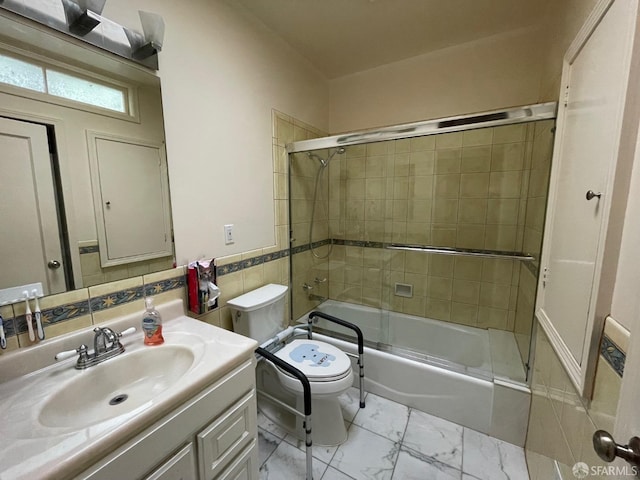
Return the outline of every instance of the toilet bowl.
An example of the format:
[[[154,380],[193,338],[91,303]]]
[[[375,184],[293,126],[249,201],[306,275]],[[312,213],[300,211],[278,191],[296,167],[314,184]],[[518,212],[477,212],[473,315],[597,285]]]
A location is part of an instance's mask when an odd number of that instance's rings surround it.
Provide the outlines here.
[[[310,382],[312,401],[312,424],[314,444],[330,446],[340,444],[346,440],[347,433],[338,397],[353,385],[353,375],[351,361],[345,353],[332,345],[320,341],[304,339],[295,339],[273,354],[304,373]],[[232,319],[235,332],[253,338],[262,344],[284,329],[284,309],[286,286],[270,284],[228,301],[228,305],[232,310]],[[258,389],[275,397],[300,411],[304,411],[302,385],[299,380],[267,361],[260,361],[257,368],[257,383]],[[304,439],[303,418],[282,411],[286,409],[259,401],[258,406],[269,418],[296,435],[299,439]]]

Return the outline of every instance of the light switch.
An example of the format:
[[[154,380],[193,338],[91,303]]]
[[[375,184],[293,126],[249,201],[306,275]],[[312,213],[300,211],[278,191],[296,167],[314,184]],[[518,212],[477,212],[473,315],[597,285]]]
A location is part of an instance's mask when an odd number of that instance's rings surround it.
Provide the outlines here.
[[[224,226],[225,244],[228,245],[228,244],[232,244],[234,243],[233,232],[233,224],[228,224]]]

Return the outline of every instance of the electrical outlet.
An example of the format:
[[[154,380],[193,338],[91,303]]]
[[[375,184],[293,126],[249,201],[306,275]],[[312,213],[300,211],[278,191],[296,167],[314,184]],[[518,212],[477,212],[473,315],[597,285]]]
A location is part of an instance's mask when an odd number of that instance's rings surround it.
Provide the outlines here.
[[[233,224],[226,224],[228,225],[224,225],[224,229],[225,243],[226,245],[235,243],[234,242],[233,231]]]

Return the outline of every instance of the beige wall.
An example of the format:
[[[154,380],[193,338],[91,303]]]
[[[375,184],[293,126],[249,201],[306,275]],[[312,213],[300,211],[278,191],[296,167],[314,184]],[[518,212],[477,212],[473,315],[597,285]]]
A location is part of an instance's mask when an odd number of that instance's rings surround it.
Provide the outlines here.
[[[540,31],[535,29],[526,29],[499,35],[426,54],[336,79],[330,81],[330,131],[334,133],[450,116],[466,113],[492,110],[512,106],[536,103],[539,89],[541,52],[539,47]]]
[[[185,2],[141,0],[112,0],[106,5],[104,16],[140,31],[137,9],[152,11],[163,16],[166,24],[166,35],[160,63],[164,109],[177,262],[183,264],[196,258],[227,255],[275,245],[274,230],[271,109],[275,108],[326,130],[328,122],[328,84],[320,74],[281,40],[225,2],[204,0]],[[223,224],[235,224],[235,244],[224,246]]]
[[[540,78],[539,101],[557,101],[562,71],[563,58],[565,53],[579,30],[598,0],[563,0],[547,2],[547,8],[544,32],[539,47],[542,53],[542,62],[540,66]]]

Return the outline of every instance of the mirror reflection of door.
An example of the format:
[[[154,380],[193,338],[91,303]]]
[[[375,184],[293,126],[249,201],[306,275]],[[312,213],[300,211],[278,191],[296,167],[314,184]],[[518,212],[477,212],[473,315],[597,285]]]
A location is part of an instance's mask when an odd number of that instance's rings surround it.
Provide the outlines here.
[[[0,289],[32,283],[36,279],[44,279],[43,288],[45,295],[66,291],[65,264],[61,243],[51,162],[46,126],[0,118],[0,218],[4,219],[0,233],[0,256],[3,260],[0,266]]]

